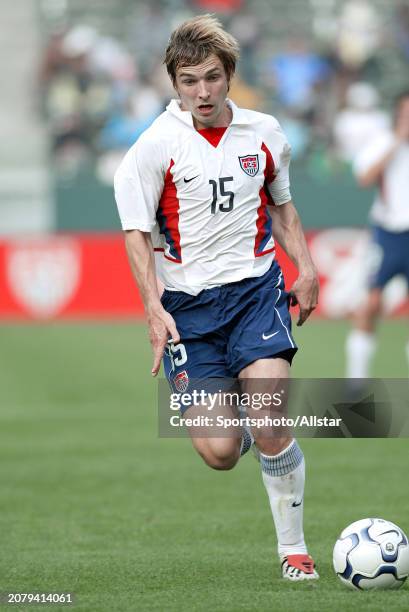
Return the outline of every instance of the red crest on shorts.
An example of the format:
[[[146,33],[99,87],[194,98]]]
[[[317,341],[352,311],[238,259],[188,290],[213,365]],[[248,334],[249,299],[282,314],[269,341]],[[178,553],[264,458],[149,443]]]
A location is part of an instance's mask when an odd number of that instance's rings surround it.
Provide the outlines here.
[[[240,166],[244,172],[248,175],[252,177],[256,175],[259,169],[259,165],[258,154],[254,155],[250,155],[239,157]]]
[[[189,379],[186,370],[180,372],[173,380],[175,386],[178,392],[184,392],[187,390],[189,383]]]

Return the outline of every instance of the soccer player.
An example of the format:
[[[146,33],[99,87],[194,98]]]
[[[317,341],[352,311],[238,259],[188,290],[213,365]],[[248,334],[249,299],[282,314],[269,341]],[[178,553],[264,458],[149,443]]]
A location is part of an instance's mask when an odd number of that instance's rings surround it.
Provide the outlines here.
[[[376,324],[381,312],[383,290],[388,281],[397,275],[403,275],[409,287],[409,89],[398,96],[395,106],[394,127],[393,131],[384,130],[368,142],[366,147],[358,154],[354,164],[355,172],[362,187],[378,186],[371,213],[372,229],[372,243],[369,255],[372,266],[367,297],[355,314],[354,327],[346,340],[347,378],[367,378],[370,374],[370,365],[376,346],[375,334]],[[407,359],[409,363],[409,341],[406,346]]]
[[[215,18],[207,14],[188,20],[173,32],[166,51],[165,64],[178,96],[142,135],[126,155],[115,176],[115,193],[130,263],[144,303],[154,355],[152,374],[157,375],[163,355],[165,372],[170,383],[178,389],[187,387],[190,380],[237,377],[245,387],[255,379],[286,379],[297,347],[292,336],[288,302],[299,303],[299,325],[303,324],[317,304],[318,288],[317,276],[289,190],[290,148],[276,119],[266,114],[238,108],[227,96],[238,56],[238,45]],[[288,437],[256,436],[264,485],[268,495],[276,529],[283,577],[295,581],[319,578],[312,559],[308,554],[303,532],[303,504],[305,469],[303,453],[296,440]],[[232,469],[250,443],[245,433],[242,440],[235,437],[193,436],[192,443],[207,465],[218,470]],[[300,272],[290,295],[284,290],[283,275],[274,257],[275,249],[273,234],[295,263]],[[158,293],[156,273],[165,287],[162,297]],[[193,416],[201,407],[190,406],[185,415]]]

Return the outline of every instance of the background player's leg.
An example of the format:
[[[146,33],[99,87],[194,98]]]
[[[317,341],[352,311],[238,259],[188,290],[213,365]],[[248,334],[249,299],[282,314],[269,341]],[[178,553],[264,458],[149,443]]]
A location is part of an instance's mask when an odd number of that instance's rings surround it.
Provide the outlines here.
[[[308,557],[303,530],[303,505],[305,474],[305,464],[302,451],[297,442],[287,435],[278,438],[260,437],[258,430],[253,430],[253,434],[260,453],[260,460],[263,481],[268,495],[277,535],[279,556],[282,561],[287,558],[297,559],[299,565],[294,567],[290,566],[285,561],[284,570],[289,572],[284,576],[294,580],[319,577],[314,569],[312,560]],[[288,379],[290,366],[286,360],[277,358],[275,359],[261,359],[254,362],[242,370],[239,376],[243,391],[250,392],[258,386],[256,380],[271,381],[272,394],[279,379]]]
[[[346,374],[347,378],[368,378],[370,374],[370,369],[371,363],[376,347],[375,331],[377,319],[381,309],[382,288],[375,288],[370,291],[364,305],[357,312],[355,318],[354,327],[348,335],[346,343],[346,357],[347,361]]]
[[[406,355],[408,367],[409,369],[409,341],[408,339],[405,349]]]
[[[407,256],[405,261],[406,265],[403,275],[405,278],[406,276],[407,292],[407,296],[409,299],[409,259]],[[408,369],[409,367],[409,337],[408,339],[405,347],[405,351],[407,360]],[[409,236],[409,231],[408,234]],[[409,243],[409,238],[408,241]]]

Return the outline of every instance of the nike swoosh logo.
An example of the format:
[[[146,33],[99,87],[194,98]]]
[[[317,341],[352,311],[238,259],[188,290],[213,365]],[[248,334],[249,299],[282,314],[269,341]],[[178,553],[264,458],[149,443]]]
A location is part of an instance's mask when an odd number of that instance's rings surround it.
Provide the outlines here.
[[[200,175],[197,175],[189,179],[184,178],[184,182],[187,183],[191,182],[193,180],[199,176]]]
[[[297,507],[301,505],[303,500],[302,500],[298,503],[294,502],[292,503],[292,507]]]
[[[267,335],[264,332],[262,336],[263,340],[267,340],[273,337],[280,332],[278,331],[275,332],[271,334]]]

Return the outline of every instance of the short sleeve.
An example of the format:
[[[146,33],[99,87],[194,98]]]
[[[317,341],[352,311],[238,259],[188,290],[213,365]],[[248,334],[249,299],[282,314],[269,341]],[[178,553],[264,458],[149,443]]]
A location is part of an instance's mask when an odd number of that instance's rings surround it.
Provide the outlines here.
[[[272,182],[267,183],[267,186],[275,205],[279,206],[291,200],[289,173],[291,154],[291,148],[278,122],[275,120],[273,126],[268,131],[265,143],[272,155],[274,166],[274,177]]]
[[[114,181],[115,197],[123,230],[137,229],[146,232],[151,232],[156,224],[156,213],[163,188],[164,180],[163,166],[158,145],[148,138],[144,133],[127,153],[115,174]]]
[[[359,176],[365,173],[375,164],[385,156],[395,143],[395,138],[393,132],[385,131],[371,139],[367,145],[359,151],[353,162],[353,169],[356,176]]]

